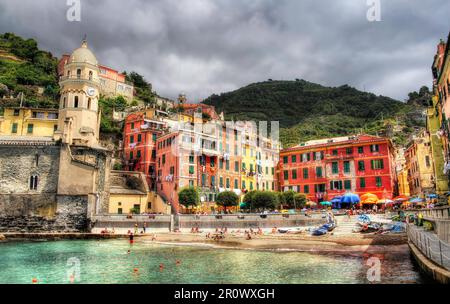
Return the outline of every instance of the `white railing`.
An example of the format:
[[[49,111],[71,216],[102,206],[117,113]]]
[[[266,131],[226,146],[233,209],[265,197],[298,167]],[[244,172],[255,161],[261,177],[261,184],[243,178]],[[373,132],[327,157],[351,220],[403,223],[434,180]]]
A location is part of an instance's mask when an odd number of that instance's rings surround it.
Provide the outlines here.
[[[450,245],[445,242],[441,241],[434,233],[426,231],[422,228],[417,227],[412,224],[408,224],[407,229],[408,239],[428,258],[439,265],[450,271]]]

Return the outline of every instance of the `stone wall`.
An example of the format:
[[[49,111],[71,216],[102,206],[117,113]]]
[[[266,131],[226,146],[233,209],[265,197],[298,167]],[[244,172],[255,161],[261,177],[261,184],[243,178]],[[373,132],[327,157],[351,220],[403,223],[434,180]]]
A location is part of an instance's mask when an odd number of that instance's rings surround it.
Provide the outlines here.
[[[18,193],[20,194],[29,193],[33,194],[38,193],[56,193],[58,182],[60,147],[55,145],[49,146],[41,146],[37,145],[27,146],[20,146],[16,145],[6,146],[0,145],[0,194],[13,193]],[[38,186],[36,190],[30,190],[30,177],[33,175],[38,176]]]
[[[58,196],[54,194],[0,194],[0,232],[78,232],[87,231],[89,225],[87,217],[87,196]]]

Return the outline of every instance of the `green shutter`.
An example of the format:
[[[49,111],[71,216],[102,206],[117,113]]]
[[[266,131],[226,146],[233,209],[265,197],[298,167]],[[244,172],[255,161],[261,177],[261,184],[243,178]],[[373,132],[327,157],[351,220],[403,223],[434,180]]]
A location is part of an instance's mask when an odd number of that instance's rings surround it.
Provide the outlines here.
[[[360,188],[365,188],[366,186],[366,182],[365,178],[360,178]]]

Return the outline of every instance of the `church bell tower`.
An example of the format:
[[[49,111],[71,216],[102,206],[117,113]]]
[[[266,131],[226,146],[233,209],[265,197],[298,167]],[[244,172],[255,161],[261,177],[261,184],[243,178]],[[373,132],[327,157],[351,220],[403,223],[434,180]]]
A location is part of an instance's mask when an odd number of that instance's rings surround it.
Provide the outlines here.
[[[99,69],[96,57],[88,47],[87,41],[83,40],[81,46],[73,52],[64,67],[64,72],[59,81],[61,92],[58,129],[55,133],[55,139],[60,139],[65,144],[95,148],[99,146],[99,134],[100,122],[98,102],[100,92]]]

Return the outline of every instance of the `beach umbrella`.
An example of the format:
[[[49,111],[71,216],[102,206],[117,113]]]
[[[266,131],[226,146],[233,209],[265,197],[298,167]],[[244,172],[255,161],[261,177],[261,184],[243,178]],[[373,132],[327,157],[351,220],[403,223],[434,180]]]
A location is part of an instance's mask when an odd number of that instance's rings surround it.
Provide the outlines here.
[[[318,204],[312,201],[308,201],[304,204],[310,206],[315,206]]]
[[[381,199],[376,202],[379,204],[389,204],[393,203],[393,201],[389,199]]]
[[[342,196],[338,196],[334,197],[331,201],[331,203],[340,203]]]
[[[397,201],[407,201],[409,198],[408,197],[404,195],[401,195],[396,197],[392,200]]]
[[[320,204],[323,206],[331,206],[332,204],[332,202],[326,201],[322,201]]]
[[[361,204],[377,204],[378,200],[379,199],[372,198],[368,198],[370,199],[367,199],[361,202]]]
[[[428,194],[427,197],[431,199],[434,199],[438,197],[436,194]]]
[[[349,192],[342,196],[341,201],[339,202],[344,203],[355,204],[360,202],[360,198],[357,194]]]
[[[424,200],[420,198],[413,198],[408,201],[411,203],[422,203]]]
[[[361,201],[365,201],[370,199],[374,200],[378,200],[378,196],[374,194],[370,193],[366,193],[362,195],[361,196]]]
[[[241,204],[240,202],[240,208],[246,208],[247,205],[246,202],[242,202]]]

